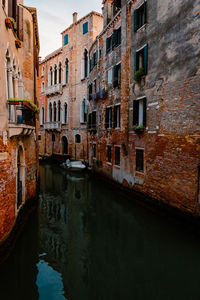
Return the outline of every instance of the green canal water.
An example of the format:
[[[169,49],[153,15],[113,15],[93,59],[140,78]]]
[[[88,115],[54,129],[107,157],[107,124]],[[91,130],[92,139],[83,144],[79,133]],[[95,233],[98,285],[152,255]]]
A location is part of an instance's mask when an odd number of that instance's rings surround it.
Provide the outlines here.
[[[77,176],[69,174],[58,166],[51,164],[44,164],[40,166],[41,182],[40,197],[38,210],[32,215],[12,254],[4,265],[0,267],[0,300],[7,300],[92,300],[193,300],[200,299],[200,244],[199,237],[182,225],[172,220],[138,205],[137,201],[129,201],[119,191],[111,189],[106,185],[94,178],[90,178],[86,175]]]

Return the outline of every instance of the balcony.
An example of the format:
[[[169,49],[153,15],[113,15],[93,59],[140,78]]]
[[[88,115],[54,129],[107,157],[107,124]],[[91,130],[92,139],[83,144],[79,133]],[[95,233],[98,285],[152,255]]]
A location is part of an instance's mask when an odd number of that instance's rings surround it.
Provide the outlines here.
[[[61,122],[48,122],[44,124],[44,129],[49,130],[59,130],[57,131],[61,130],[62,124]]]
[[[21,100],[16,101],[12,100],[8,100],[9,121],[9,138],[16,136],[22,135],[25,136],[31,135],[35,130],[35,118],[36,110],[34,106],[29,102]]]
[[[45,89],[45,93],[47,96],[55,94],[62,94],[62,84],[57,84],[55,85],[50,86],[46,88]]]

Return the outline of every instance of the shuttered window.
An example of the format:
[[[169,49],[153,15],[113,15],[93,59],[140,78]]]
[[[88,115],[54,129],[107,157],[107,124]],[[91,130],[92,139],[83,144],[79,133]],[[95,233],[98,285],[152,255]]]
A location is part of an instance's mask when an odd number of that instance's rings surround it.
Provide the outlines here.
[[[105,128],[110,128],[108,129],[112,128],[112,107],[108,107],[106,108],[105,117]]]
[[[146,104],[146,98],[141,98],[143,99],[134,100],[133,103],[133,125],[136,126],[142,126],[146,127],[146,111],[147,113]]]
[[[121,27],[118,29],[114,29],[112,37],[112,49],[113,49],[119,45],[121,44]]]
[[[147,2],[145,1],[143,5],[142,5],[137,9],[134,11],[134,30],[135,32],[145,24],[146,24],[147,20]]]
[[[116,128],[120,128],[120,105],[116,105],[118,106],[114,106],[114,118],[113,127]]]
[[[83,25],[83,35],[87,33],[88,33],[88,22],[85,22]]]
[[[144,150],[140,149],[136,149],[136,171],[140,172],[144,172]]]
[[[67,45],[68,43],[68,35],[67,33],[64,37],[64,45]]]
[[[109,53],[111,51],[112,47],[112,36],[111,36],[107,38],[106,41],[106,53]]]
[[[116,87],[120,87],[121,79],[121,64],[119,64],[113,67],[113,85],[114,89]]]
[[[140,50],[135,52],[134,59],[134,70],[135,72],[142,68],[143,68],[144,75],[146,75],[148,70],[147,71],[148,65],[148,45],[146,45]]]

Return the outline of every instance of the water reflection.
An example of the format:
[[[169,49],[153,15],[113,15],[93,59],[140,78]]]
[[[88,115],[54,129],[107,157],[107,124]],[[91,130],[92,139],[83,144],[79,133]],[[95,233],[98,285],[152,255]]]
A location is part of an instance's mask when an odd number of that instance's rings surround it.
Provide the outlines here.
[[[30,221],[22,238],[19,242],[15,252],[5,266],[0,269],[0,281],[3,288],[3,299],[14,299],[66,300],[126,300],[147,300],[200,299],[200,293],[198,280],[200,273],[200,243],[197,237],[188,232],[180,226],[128,201],[119,193],[109,189],[97,180],[81,176],[71,175],[54,165],[41,165],[41,186],[39,212]],[[8,289],[12,284],[13,290]]]

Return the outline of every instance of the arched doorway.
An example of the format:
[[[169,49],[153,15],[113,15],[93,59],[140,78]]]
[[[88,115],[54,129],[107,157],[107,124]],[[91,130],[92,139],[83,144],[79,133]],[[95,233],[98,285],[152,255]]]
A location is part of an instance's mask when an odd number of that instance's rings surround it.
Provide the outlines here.
[[[24,194],[25,188],[25,182],[24,165],[24,154],[22,146],[21,145],[18,149],[17,158],[17,210],[19,209],[22,204],[24,200],[24,198],[25,192]]]
[[[62,138],[62,144],[63,154],[68,154],[68,140],[64,135]]]

